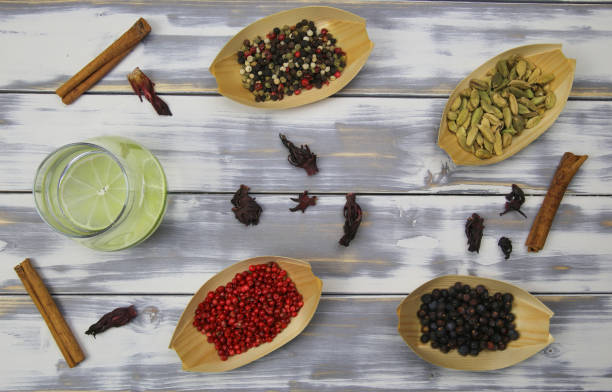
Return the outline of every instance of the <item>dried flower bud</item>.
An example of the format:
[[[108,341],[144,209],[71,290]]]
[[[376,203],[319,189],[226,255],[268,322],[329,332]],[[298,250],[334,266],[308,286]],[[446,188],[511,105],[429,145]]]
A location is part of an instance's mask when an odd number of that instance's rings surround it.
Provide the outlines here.
[[[290,153],[288,156],[288,162],[294,166],[304,168],[309,176],[318,173],[318,168],[316,162],[317,157],[316,154],[312,153],[307,145],[301,145],[299,148],[286,138],[286,136],[282,134],[278,134],[284,146],[288,148]]]
[[[230,202],[236,207],[232,208],[236,218],[242,223],[246,225],[257,225],[262,211],[262,208],[255,201],[255,199],[248,195],[249,187],[245,185],[241,185]]]
[[[167,115],[171,116],[172,114],[167,104],[160,98],[156,94],[154,90],[154,84],[137,66],[127,77],[133,89],[142,102],[142,94],[144,94],[145,98],[151,103],[159,115]]]
[[[362,218],[362,211],[360,206],[356,202],[354,193],[350,193],[345,196],[347,200],[343,211],[345,219],[344,230],[344,236],[340,239],[339,243],[344,246],[348,247],[350,243],[354,238],[360,225]]]
[[[300,210],[304,213],[307,207],[312,205],[312,206],[316,205],[317,196],[311,196],[313,197],[308,196],[308,191],[306,190],[297,198],[291,198],[291,200],[298,203],[298,205],[293,208],[290,208],[290,211],[293,212]]]
[[[117,308],[110,312],[106,314],[97,322],[89,327],[85,334],[89,334],[95,337],[97,333],[98,334],[103,332],[112,327],[119,327],[124,325],[128,323],[137,316],[137,312],[134,306],[130,305],[132,306],[126,307]]]

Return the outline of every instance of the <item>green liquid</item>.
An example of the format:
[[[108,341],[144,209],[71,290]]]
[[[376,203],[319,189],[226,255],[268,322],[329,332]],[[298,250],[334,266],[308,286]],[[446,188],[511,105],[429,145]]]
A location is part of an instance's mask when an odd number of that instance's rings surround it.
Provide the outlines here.
[[[161,223],[167,204],[165,175],[157,159],[147,150],[131,140],[119,137],[101,137],[82,143],[65,146],[49,156],[41,165],[35,184],[35,196],[37,207],[41,217],[55,229],[94,249],[107,251],[123,249],[138,244],[150,236]]]

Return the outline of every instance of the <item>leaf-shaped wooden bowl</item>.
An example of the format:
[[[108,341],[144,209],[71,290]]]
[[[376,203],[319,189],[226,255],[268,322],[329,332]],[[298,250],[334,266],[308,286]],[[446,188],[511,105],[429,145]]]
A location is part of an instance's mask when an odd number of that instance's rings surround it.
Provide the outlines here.
[[[402,301],[397,310],[399,320],[398,331],[404,340],[418,356],[431,363],[443,367],[461,370],[479,371],[484,370],[493,370],[511,366],[528,358],[541,350],[554,341],[549,332],[549,322],[554,313],[537,299],[526,291],[514,285],[492,279],[472,276],[448,275],[436,278],[420,286]],[[421,329],[420,321],[417,316],[423,294],[431,292],[435,288],[441,289],[450,287],[458,281],[474,287],[482,283],[492,293],[498,292],[511,293],[514,297],[512,311],[515,315],[516,330],[520,333],[519,339],[510,342],[504,351],[481,351],[478,356],[461,356],[456,349],[445,354],[420,341]]]
[[[312,273],[311,265],[304,261],[289,258],[273,256],[262,256],[241,261],[225,269],[208,280],[192,298],[181,316],[170,342],[170,348],[175,350],[181,359],[184,370],[202,372],[220,372],[234,369],[256,360],[284,345],[300,334],[303,329],[307,326],[314,314],[319,302],[322,290],[322,281]],[[225,285],[233,279],[236,274],[248,270],[249,265],[266,263],[272,261],[278,263],[280,267],[286,271],[303,297],[304,305],[284,330],[275,337],[272,342],[262,344],[243,353],[229,357],[227,361],[222,361],[215,350],[214,344],[208,343],[206,337],[194,327],[192,323],[198,304],[202,302],[209,291],[214,291],[218,286]]]
[[[217,81],[219,93],[238,102],[250,106],[269,109],[285,109],[299,106],[315,102],[325,98],[337,92],[347,85],[358,73],[365,63],[374,45],[369,39],[366,29],[366,20],[349,12],[335,8],[322,6],[311,6],[288,10],[265,17],[249,25],[233,37],[223,48],[216,57],[209,69]],[[319,89],[314,88],[299,95],[287,96],[279,101],[255,102],[253,94],[242,86],[239,65],[236,60],[236,54],[245,39],[253,40],[257,35],[263,37],[275,27],[280,27],[284,25],[294,25],[303,19],[314,21],[318,31],[325,28],[337,39],[337,43],[347,54],[347,64],[340,78]]]
[[[443,113],[438,134],[438,145],[445,150],[454,162],[459,165],[487,165],[502,161],[520,151],[546,131],[555,121],[564,108],[572,87],[576,63],[575,59],[568,59],[563,55],[560,44],[537,44],[513,48],[492,58],[480,66],[473,72],[460,82],[450,96]],[[550,85],[556,96],[557,101],[554,107],[546,112],[544,116],[537,126],[525,130],[519,135],[514,137],[511,145],[504,149],[502,155],[494,155],[488,159],[479,159],[473,154],[461,148],[454,133],[449,131],[447,125],[447,114],[454,99],[459,96],[460,92],[469,86],[469,81],[473,78],[483,78],[489,70],[494,69],[499,60],[506,59],[515,53],[531,61],[537,66],[541,68],[543,73],[553,73],[555,78]]]

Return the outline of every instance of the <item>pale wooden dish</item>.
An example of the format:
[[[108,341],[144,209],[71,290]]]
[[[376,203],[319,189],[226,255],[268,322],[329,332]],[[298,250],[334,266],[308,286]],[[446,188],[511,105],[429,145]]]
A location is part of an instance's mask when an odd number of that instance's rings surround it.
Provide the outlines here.
[[[184,370],[202,372],[220,372],[234,369],[247,364],[260,358],[284,345],[300,334],[310,321],[318,305],[322,290],[322,281],[313,274],[309,263],[295,259],[273,256],[263,256],[244,260],[229,267],[219,273],[206,282],[192,298],[181,316],[170,342],[170,348],[175,350],[181,359]],[[199,303],[203,301],[208,292],[231,281],[236,273],[247,270],[250,264],[261,264],[274,261],[286,271],[303,297],[304,305],[296,317],[292,318],[288,326],[269,343],[265,343],[250,349],[244,353],[230,357],[227,361],[222,361],[219,357],[213,344],[207,342],[206,337],[192,325],[195,311]]]
[[[513,48],[492,58],[480,66],[473,72],[460,82],[451,94],[443,112],[438,134],[438,145],[449,154],[454,163],[461,165],[487,165],[502,161],[520,151],[536,139],[552,125],[562,111],[569,96],[573,82],[576,63],[575,59],[568,59],[561,53],[561,44],[537,44]],[[469,86],[470,79],[484,77],[489,70],[494,68],[499,60],[506,59],[514,54],[518,54],[528,59],[541,68],[544,73],[553,73],[555,78],[551,85],[557,99],[555,106],[546,112],[537,126],[523,131],[521,135],[514,137],[511,145],[505,148],[502,155],[494,155],[488,159],[479,159],[473,154],[462,149],[453,133],[447,129],[447,113],[451,104],[461,91]]]
[[[346,86],[357,74],[365,63],[374,45],[369,39],[366,29],[366,20],[356,15],[336,8],[320,6],[309,6],[280,12],[261,19],[249,25],[233,37],[223,48],[216,57],[209,69],[217,81],[219,93],[238,102],[249,106],[270,109],[285,109],[299,106],[315,102],[334,94]],[[286,25],[292,26],[303,19],[314,21],[318,31],[325,27],[338,40],[338,44],[347,54],[347,65],[342,73],[341,77],[320,89],[314,88],[308,91],[304,90],[301,95],[286,96],[279,101],[255,102],[253,94],[241,85],[240,66],[236,60],[236,54],[245,39],[253,40],[257,35],[263,37],[275,27]]]
[[[493,279],[470,276],[454,275],[447,275],[432,280],[422,285],[405,298],[398,307],[397,312],[399,320],[398,331],[404,340],[418,356],[430,363],[447,368],[475,371],[493,370],[511,366],[524,360],[535,354],[554,341],[549,331],[549,322],[554,313],[535,297],[517,286]],[[478,356],[461,356],[456,349],[445,354],[438,350],[431,348],[430,343],[423,344],[420,340],[420,322],[416,314],[419,308],[422,295],[436,288],[441,289],[449,287],[458,281],[473,287],[479,284],[483,285],[492,293],[498,292],[511,293],[514,297],[512,312],[516,317],[517,330],[520,335],[519,339],[509,342],[505,351],[481,351]]]

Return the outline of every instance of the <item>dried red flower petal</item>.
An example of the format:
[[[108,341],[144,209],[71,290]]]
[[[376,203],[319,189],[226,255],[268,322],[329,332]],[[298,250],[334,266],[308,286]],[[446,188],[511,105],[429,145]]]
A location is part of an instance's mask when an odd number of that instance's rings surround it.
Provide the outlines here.
[[[172,114],[167,104],[160,98],[156,94],[154,90],[154,84],[137,66],[127,77],[133,89],[142,102],[142,94],[144,94],[145,98],[151,103],[156,111],[160,115],[167,115],[171,116]]]
[[[128,307],[123,307],[117,308],[110,312],[106,314],[97,322],[89,327],[85,334],[96,336],[96,334],[101,333],[112,327],[119,327],[124,325],[128,323],[137,316],[137,312],[133,304]]]
[[[525,196],[523,191],[520,187],[515,184],[512,184],[512,189],[510,193],[505,196],[507,201],[505,204],[505,210],[499,216],[503,215],[508,212],[513,210],[519,212],[523,217],[527,218],[527,216],[519,209],[525,201]]]
[[[257,225],[262,211],[262,208],[255,201],[255,199],[248,195],[249,187],[245,185],[241,185],[232,198],[231,203],[235,206],[232,210],[239,221],[246,225]]]
[[[299,210],[301,210],[303,214],[304,213],[307,207],[312,205],[312,206],[316,205],[317,196],[311,196],[313,197],[308,196],[308,191],[306,190],[297,198],[291,198],[291,200],[298,203],[298,205],[292,208],[290,208],[290,211],[295,212]]]
[[[342,245],[348,247],[350,242],[354,239],[361,222],[362,218],[362,211],[360,206],[355,202],[355,193],[350,193],[345,196],[347,200],[343,211],[345,219],[344,230],[344,236],[338,241]]]
[[[465,227],[465,232],[468,239],[468,250],[471,252],[479,252],[481,241],[483,235],[484,225],[484,219],[474,212],[471,217],[468,218]]]
[[[301,145],[299,148],[286,138],[286,136],[282,134],[278,134],[284,146],[288,148],[290,152],[288,156],[288,162],[294,166],[304,168],[309,176],[318,173],[318,168],[316,162],[317,157],[316,154],[312,153],[307,145]]]

